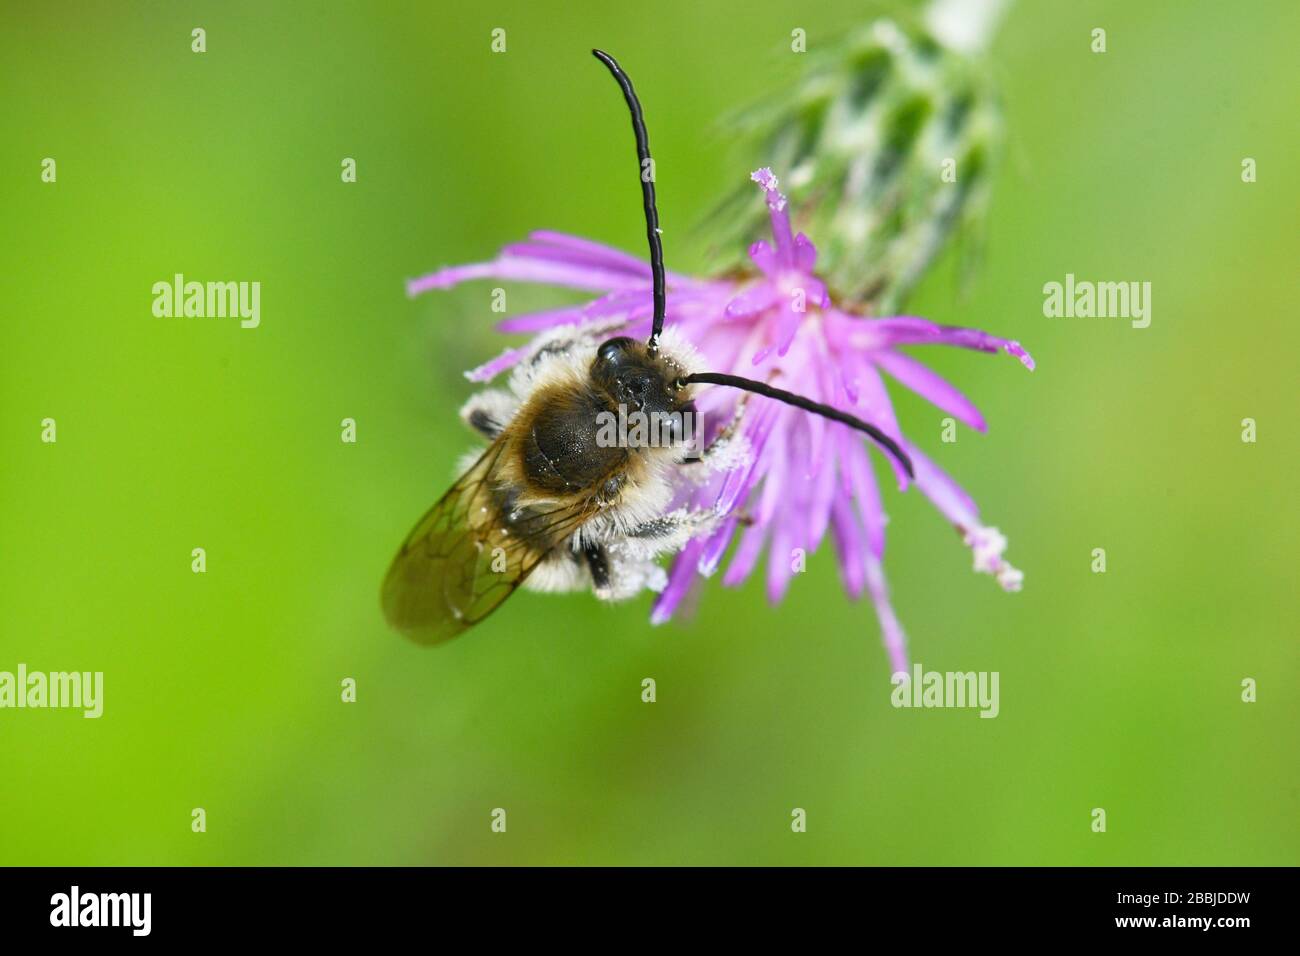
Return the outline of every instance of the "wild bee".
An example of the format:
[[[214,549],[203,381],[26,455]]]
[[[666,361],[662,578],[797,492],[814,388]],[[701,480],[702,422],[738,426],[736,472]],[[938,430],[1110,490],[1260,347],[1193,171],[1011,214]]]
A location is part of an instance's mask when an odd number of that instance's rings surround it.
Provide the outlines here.
[[[652,332],[644,343],[599,326],[565,326],[539,337],[512,374],[508,390],[489,390],[468,402],[461,417],[491,443],[406,537],[381,587],[383,611],[392,626],[420,644],[435,644],[454,637],[486,617],[523,583],[537,590],[565,591],[591,588],[598,598],[616,600],[662,586],[666,575],[656,560],[715,528],[722,516],[710,510],[671,509],[675,471],[717,451],[724,438],[698,449],[694,386],[713,385],[738,388],[805,409],[865,432],[911,472],[911,464],[903,450],[878,428],[844,412],[758,381],[702,370],[698,352],[672,328],[664,329],[666,283],[653,177],[640,176],[654,288]],[[639,169],[646,169],[650,156],[643,114],[631,82],[612,56],[593,50],[618,83],[631,112]],[[612,441],[609,426],[631,416],[651,424],[632,441],[622,429]]]

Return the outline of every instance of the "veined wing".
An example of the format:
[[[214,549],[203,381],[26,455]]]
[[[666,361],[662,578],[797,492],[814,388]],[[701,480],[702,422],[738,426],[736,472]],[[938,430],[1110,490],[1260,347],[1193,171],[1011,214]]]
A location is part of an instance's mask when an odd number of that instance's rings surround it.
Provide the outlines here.
[[[419,644],[437,644],[456,636],[482,620],[512,594],[552,549],[594,513],[594,505],[558,506],[538,510],[526,509],[518,516],[503,516],[494,480],[509,440],[497,439],[411,531],[389,569],[382,587],[382,606],[390,625]]]

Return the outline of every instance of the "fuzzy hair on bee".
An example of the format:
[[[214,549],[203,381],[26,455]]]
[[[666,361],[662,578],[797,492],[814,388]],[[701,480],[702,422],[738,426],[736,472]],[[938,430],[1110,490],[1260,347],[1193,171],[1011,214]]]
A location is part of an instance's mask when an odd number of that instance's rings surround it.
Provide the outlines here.
[[[460,417],[491,444],[463,464],[463,476],[411,533],[391,568],[382,593],[388,620],[420,643],[436,643],[455,635],[486,615],[519,585],[541,591],[591,590],[599,599],[616,601],[665,586],[666,576],[657,559],[716,527],[720,516],[712,510],[672,509],[676,473],[696,451],[689,433],[675,424],[694,420],[693,387],[683,381],[701,367],[699,353],[673,329],[665,330],[652,350],[648,344],[622,336],[606,337],[608,329],[564,326],[539,337],[511,374],[506,389],[488,389],[468,400]],[[602,440],[605,424],[635,414],[670,423],[662,441],[623,442]]]
[[[592,514],[540,563],[522,585],[528,590],[556,592],[590,590],[602,600],[622,601],[645,590],[660,591],[667,579],[656,559],[679,550],[689,539],[713,529],[719,520],[715,512],[671,508],[678,471],[697,451],[682,434],[662,444],[630,443],[606,455],[593,440],[598,415],[619,415],[620,396],[601,383],[601,341],[609,327],[581,328],[566,325],[541,336],[511,374],[507,389],[489,389],[471,398],[460,411],[463,420],[487,439],[507,441],[520,451],[511,464],[500,469],[498,480],[517,485],[519,504],[559,506],[569,499],[594,499]],[[694,415],[688,390],[675,386],[676,380],[703,368],[698,352],[671,328],[659,340],[657,354],[650,357],[642,343],[616,337],[606,353],[617,357],[616,364],[649,373],[651,391],[660,390],[667,403],[649,413]],[[712,458],[702,456],[696,472],[711,471]],[[558,420],[572,427],[550,425]]]
[[[462,463],[462,474],[407,535],[384,580],[380,599],[389,624],[419,643],[435,644],[456,636],[486,617],[520,586],[543,591],[591,590],[598,598],[614,601],[666,586],[666,576],[657,559],[716,529],[724,516],[714,510],[673,507],[689,460],[698,476],[746,463],[746,447],[734,437],[734,421],[715,430],[702,450],[694,442],[702,435],[693,398],[696,385],[729,386],[795,406],[865,432],[912,471],[904,451],[879,429],[847,413],[759,381],[703,370],[700,354],[675,328],[665,328],[666,280],[653,177],[642,177],[641,186],[651,264],[653,315],[649,339],[643,342],[619,333],[625,322],[563,326],[538,336],[512,372],[506,388],[483,391],[464,406],[461,418],[490,442],[486,449]],[[632,84],[612,56],[593,51],[619,84],[631,114],[640,170],[651,160],[644,120]],[[636,417],[632,433],[620,427]]]

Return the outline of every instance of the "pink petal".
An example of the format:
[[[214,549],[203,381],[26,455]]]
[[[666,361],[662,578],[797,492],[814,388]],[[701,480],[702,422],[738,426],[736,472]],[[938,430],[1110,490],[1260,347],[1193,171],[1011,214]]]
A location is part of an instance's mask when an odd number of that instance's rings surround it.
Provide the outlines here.
[[[903,447],[911,459],[914,467],[916,485],[922,492],[951,523],[966,528],[978,526],[978,509],[973,499],[950,477],[931,460],[914,446],[905,442]]]
[[[1017,341],[997,337],[977,329],[941,325],[919,318],[905,316],[865,321],[849,334],[849,343],[856,348],[876,350],[916,344],[944,344],[992,353],[1004,350],[1019,359],[1028,369],[1033,370],[1035,366],[1033,359]]]
[[[814,473],[812,492],[809,503],[808,514],[808,549],[811,554],[819,548],[830,521],[832,504],[836,496],[838,464],[833,453]],[[848,430],[841,426],[834,426],[834,430]]]
[[[768,557],[768,569],[766,587],[769,603],[776,605],[783,599],[793,574],[793,550],[800,546],[794,523],[795,510],[791,509],[777,518]]]
[[[703,543],[697,539],[689,542],[676,558],[670,571],[667,585],[662,593],[655,600],[651,614],[651,622],[658,625],[669,620],[681,601],[686,596],[696,576],[696,565]]]
[[[750,258],[764,275],[771,277],[777,272],[778,266],[776,253],[772,246],[763,240],[758,240],[750,246],[749,253]]]
[[[503,333],[536,332],[567,324],[580,323],[584,317],[581,307],[567,307],[513,316],[498,322],[496,328]]]
[[[493,378],[501,372],[515,365],[527,355],[530,350],[526,347],[508,349],[495,358],[464,374],[467,379],[474,382],[484,382]]]
[[[874,367],[863,360],[858,364],[858,374],[862,402],[865,412],[860,417],[877,427],[888,436],[901,445],[902,437],[892,405],[879,374]],[[897,479],[899,490],[906,490],[910,480],[901,463],[893,456],[881,450],[881,454],[886,458]]]
[[[846,500],[837,498],[832,505],[832,522],[831,526],[836,548],[840,558],[839,563],[841,577],[846,591],[851,598],[857,599],[861,594],[864,586],[865,574],[861,529],[856,514]]]
[[[644,285],[645,279],[622,272],[598,268],[579,262],[503,254],[492,262],[448,268],[411,281],[407,285],[408,295],[413,296],[432,289],[444,289],[468,280],[483,278],[557,285],[592,291],[601,291]]]
[[[868,545],[872,554],[879,558],[883,553],[885,544],[885,519],[879,488],[876,481],[862,441],[850,437],[845,439],[841,454],[850,477],[854,497],[866,531]]]
[[[751,406],[746,414],[748,419],[742,426],[742,433],[750,446],[751,461],[747,467],[732,469],[726,473],[714,507],[720,513],[729,515],[748,494],[767,469],[767,444],[769,436],[782,406],[772,402],[766,402],[756,409]]]
[[[731,541],[738,523],[737,517],[733,515],[724,522],[705,542],[700,557],[697,568],[700,574],[708,576],[715,572],[720,561]]]
[[[887,587],[881,563],[873,557],[867,559],[866,566],[867,583],[881,628],[883,643],[887,651],[893,673],[907,672],[909,664],[906,646],[906,637],[889,600]]]
[[[722,582],[724,586],[733,587],[739,585],[749,576],[760,553],[768,530],[755,524],[745,530],[723,576]]]
[[[727,319],[749,318],[770,308],[778,299],[778,292],[773,283],[761,282],[741,292],[731,299],[726,306],[724,313]]]
[[[810,275],[814,272],[817,255],[815,246],[803,233],[799,233],[794,240],[795,248],[794,265],[800,272]]]
[[[531,232],[529,238],[537,242],[565,248],[576,256],[581,255],[591,264],[614,270],[621,270],[639,276],[648,278],[651,274],[649,263],[628,253],[610,246],[566,233],[544,230]]]
[[[977,407],[959,390],[925,365],[904,354],[890,351],[872,352],[873,361],[899,382],[958,420],[981,432],[986,431],[987,426]]]

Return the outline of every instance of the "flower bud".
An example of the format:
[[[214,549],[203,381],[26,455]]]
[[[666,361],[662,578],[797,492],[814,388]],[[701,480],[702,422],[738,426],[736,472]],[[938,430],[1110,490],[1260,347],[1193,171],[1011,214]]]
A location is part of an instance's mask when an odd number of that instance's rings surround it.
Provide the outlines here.
[[[796,228],[818,239],[819,269],[836,300],[876,315],[893,314],[955,229],[979,235],[1002,129],[1000,107],[983,61],[969,43],[957,45],[950,15],[944,22],[928,17],[935,29],[878,19],[826,53],[807,53],[808,66],[793,87],[728,122],[745,145],[747,161],[772,167],[788,192]],[[747,192],[711,218],[717,250],[741,249],[767,231],[766,212]],[[991,0],[949,1],[935,6],[954,8],[960,25],[963,6],[999,6]]]

